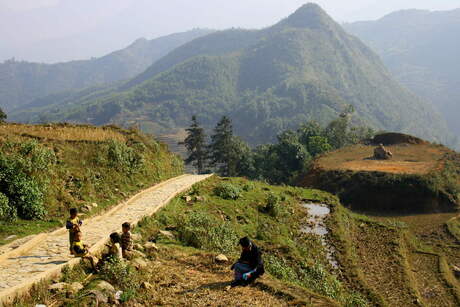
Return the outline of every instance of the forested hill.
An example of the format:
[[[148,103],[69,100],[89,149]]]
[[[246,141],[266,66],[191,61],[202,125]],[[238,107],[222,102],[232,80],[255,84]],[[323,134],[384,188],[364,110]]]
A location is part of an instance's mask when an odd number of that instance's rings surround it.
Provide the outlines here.
[[[113,123],[120,124],[140,123],[142,128],[159,133],[188,126],[191,115],[196,114],[201,122],[209,129],[224,114],[232,118],[237,133],[253,144],[271,142],[279,132],[291,128],[297,128],[300,124],[312,119],[324,124],[335,118],[347,105],[352,104],[362,122],[375,128],[407,132],[430,139],[445,142],[449,133],[442,118],[431,107],[394,81],[377,56],[358,39],[349,35],[316,4],[307,4],[274,26],[259,31],[231,30],[217,32],[193,41],[178,48],[153,65],[144,73],[130,81],[121,91],[114,91],[96,98],[79,98],[63,106],[57,103],[38,112],[29,110],[21,115],[22,120],[38,120],[39,116],[45,114],[48,121],[72,121],[99,124]]]
[[[99,58],[53,64],[44,64],[10,60],[0,64],[0,107],[9,110],[17,108],[27,104],[34,100],[48,95],[70,90],[80,89],[91,86],[129,79],[140,73],[157,60],[172,50],[189,41],[213,31],[196,29],[187,32],[174,34],[151,40],[139,39],[126,48]]]
[[[398,80],[418,95],[433,102],[441,111],[445,117],[450,127],[456,135],[460,135],[460,123],[457,118],[460,113],[460,93],[459,89],[460,79],[460,64],[458,57],[460,50],[460,9],[455,10],[431,12],[420,10],[409,10],[396,12],[388,15],[377,21],[358,22],[345,25],[346,30],[360,38],[377,52]]]

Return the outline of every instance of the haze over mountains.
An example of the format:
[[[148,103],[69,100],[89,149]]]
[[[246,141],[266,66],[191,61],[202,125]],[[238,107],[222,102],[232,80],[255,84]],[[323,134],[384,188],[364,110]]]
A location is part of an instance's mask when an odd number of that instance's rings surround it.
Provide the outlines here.
[[[9,60],[0,64],[0,107],[9,110],[20,107],[45,96],[71,90],[76,90],[129,79],[142,72],[154,62],[181,45],[198,37],[211,33],[211,30],[195,30],[171,35],[151,40],[139,39],[126,48],[109,54],[100,58],[54,64],[43,64]]]
[[[409,10],[396,12],[376,21],[359,22],[345,25],[346,30],[360,38],[381,56],[384,62],[399,81],[418,95],[430,101],[442,112],[450,127],[456,135],[460,135],[460,123],[458,119],[460,112],[460,62],[458,58],[460,54],[460,9],[455,10],[434,12],[419,10]]]
[[[312,3],[303,6],[288,18],[271,27],[256,31],[242,30],[220,31],[197,39],[176,49],[155,63],[144,72],[126,84],[101,94],[77,95],[71,100],[66,99],[54,100],[50,106],[43,106],[38,110],[31,109],[13,114],[13,118],[32,121],[47,120],[55,121],[62,120],[105,124],[109,123],[124,124],[140,123],[144,129],[158,133],[186,127],[192,114],[196,114],[207,128],[212,127],[222,114],[233,118],[237,133],[254,144],[272,141],[280,131],[297,126],[312,119],[325,123],[336,117],[348,104],[352,103],[361,122],[382,129],[408,132],[445,143],[449,137],[449,133],[440,115],[429,105],[398,84],[390,75],[377,56],[359,40],[349,35],[318,6]]]

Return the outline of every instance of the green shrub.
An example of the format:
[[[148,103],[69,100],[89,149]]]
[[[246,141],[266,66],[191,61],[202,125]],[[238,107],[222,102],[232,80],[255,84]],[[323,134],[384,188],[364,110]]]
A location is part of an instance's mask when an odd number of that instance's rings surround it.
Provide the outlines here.
[[[14,220],[17,216],[17,212],[14,208],[10,206],[8,198],[6,195],[0,192],[0,220],[5,220],[9,221]]]
[[[255,189],[255,184],[252,182],[250,182],[248,183],[243,186],[243,190],[247,192],[251,191]]]
[[[195,247],[224,253],[229,253],[233,251],[238,241],[238,236],[229,222],[221,222],[212,216],[201,212],[192,212],[179,223],[180,225],[178,229],[180,239],[184,244]]]
[[[296,273],[292,267],[287,263],[285,259],[276,257],[276,256],[268,254],[265,258],[266,268],[269,273],[275,277],[282,280],[289,281],[294,281],[298,279]]]
[[[99,276],[103,279],[117,286],[123,290],[130,290],[136,289],[137,283],[136,274],[128,264],[122,260],[117,258],[112,258],[105,262],[100,272]]]
[[[108,145],[108,158],[109,166],[115,168],[120,171],[124,171],[130,173],[134,173],[138,171],[144,164],[144,160],[143,156],[134,149],[120,142],[113,140],[111,140]]]
[[[280,214],[281,210],[280,198],[276,195],[272,193],[270,193],[267,198],[266,205],[264,209],[266,213],[273,217],[277,217]]]
[[[235,200],[241,197],[242,192],[240,187],[232,184],[230,183],[223,183],[214,188],[214,194],[224,199],[230,200]]]
[[[1,192],[7,196],[9,200],[9,206],[13,208],[17,211],[17,215],[22,218],[27,220],[42,219],[46,216],[46,211],[43,203],[44,199],[44,193],[45,185],[39,183],[30,175],[26,174],[27,168],[23,158],[14,156],[12,157],[8,157],[0,154],[0,186],[3,188]]]

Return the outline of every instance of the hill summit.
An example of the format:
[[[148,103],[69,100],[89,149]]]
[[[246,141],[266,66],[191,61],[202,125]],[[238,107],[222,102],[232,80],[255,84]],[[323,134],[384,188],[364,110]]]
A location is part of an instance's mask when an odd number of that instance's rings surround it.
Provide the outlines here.
[[[293,27],[302,28],[323,29],[328,28],[332,28],[335,24],[331,17],[318,5],[314,3],[309,3],[304,5],[297,10],[287,18],[279,23],[282,25],[287,25]]]
[[[140,124],[143,129],[157,134],[170,133],[176,129],[187,127],[192,115],[196,115],[206,128],[212,128],[222,115],[232,117],[236,133],[252,144],[260,144],[274,141],[278,133],[287,129],[294,129],[311,119],[325,124],[336,118],[348,105],[353,105],[357,115],[355,121],[382,130],[402,131],[442,142],[449,133],[442,119],[436,111],[393,80],[376,55],[355,37],[349,35],[316,4],[306,4],[290,16],[271,27],[260,30],[248,30],[234,29],[216,32],[192,41],[176,49],[149,67],[146,71],[115,90],[94,95],[83,94],[64,105],[58,102],[38,110],[30,110],[16,114],[11,118],[24,120],[69,121],[103,124],[112,123],[125,125]]]

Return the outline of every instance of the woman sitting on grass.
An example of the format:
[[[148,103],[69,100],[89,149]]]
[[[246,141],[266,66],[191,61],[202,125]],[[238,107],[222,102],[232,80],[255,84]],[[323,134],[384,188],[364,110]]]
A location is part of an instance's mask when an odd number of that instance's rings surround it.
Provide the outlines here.
[[[239,286],[245,286],[251,283],[260,276],[264,274],[264,266],[260,249],[247,237],[239,239],[239,243],[242,249],[242,252],[240,258],[231,268],[234,272],[234,280],[231,285],[232,287]]]

